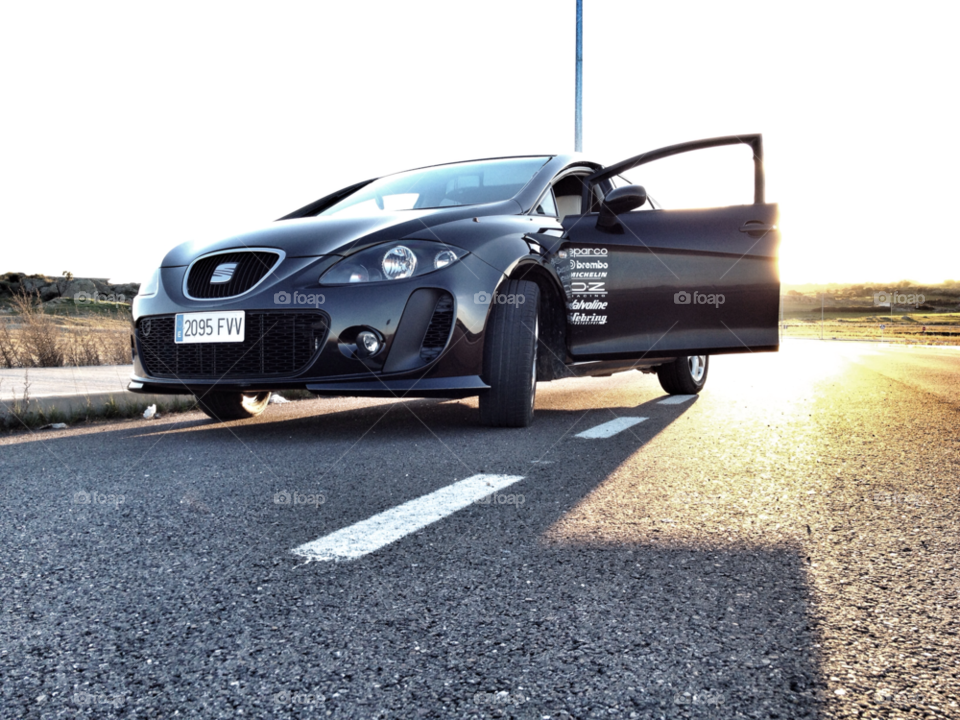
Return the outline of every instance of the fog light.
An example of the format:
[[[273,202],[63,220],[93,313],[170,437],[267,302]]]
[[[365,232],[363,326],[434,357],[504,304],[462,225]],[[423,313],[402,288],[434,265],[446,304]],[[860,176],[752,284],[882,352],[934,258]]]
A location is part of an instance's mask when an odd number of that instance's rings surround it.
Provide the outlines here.
[[[376,354],[381,348],[381,342],[379,338],[374,332],[364,330],[357,335],[357,348],[360,354],[366,356],[371,356]]]

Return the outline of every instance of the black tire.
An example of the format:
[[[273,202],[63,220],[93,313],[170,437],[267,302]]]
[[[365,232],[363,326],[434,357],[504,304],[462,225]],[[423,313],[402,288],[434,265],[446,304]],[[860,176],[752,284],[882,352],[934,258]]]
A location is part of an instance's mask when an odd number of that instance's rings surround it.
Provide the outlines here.
[[[491,387],[479,396],[480,417],[482,424],[495,427],[526,427],[532,422],[535,402],[538,335],[539,288],[533,281],[511,280],[505,284],[499,297],[506,300],[523,298],[522,302],[500,302],[495,298],[485,334],[484,357],[484,380]]]
[[[214,420],[223,421],[247,419],[260,415],[267,407],[270,396],[270,392],[264,392],[253,394],[245,394],[237,392],[216,392],[212,391],[200,396],[196,396],[198,405],[202,411]]]
[[[668,364],[662,365],[657,368],[657,373],[662,389],[671,395],[680,394],[690,395],[699,393],[705,385],[709,367],[709,356],[683,356]]]

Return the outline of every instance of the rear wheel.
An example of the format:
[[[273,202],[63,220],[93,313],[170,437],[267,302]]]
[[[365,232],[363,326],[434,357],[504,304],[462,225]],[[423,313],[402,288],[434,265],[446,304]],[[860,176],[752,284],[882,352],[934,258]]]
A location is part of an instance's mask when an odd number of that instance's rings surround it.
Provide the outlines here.
[[[494,298],[494,304],[485,334],[484,361],[484,379],[491,387],[479,396],[480,421],[485,425],[497,427],[526,427],[532,422],[535,402],[538,335],[539,288],[533,281],[509,280],[500,294]]]
[[[215,392],[211,391],[201,396],[196,396],[199,407],[206,414],[214,420],[223,421],[253,418],[261,414],[265,409],[269,401],[270,393],[264,392],[253,394],[245,394],[237,392]]]
[[[657,368],[658,378],[663,389],[670,394],[697,394],[704,386],[707,378],[709,355],[679,357],[674,361]]]

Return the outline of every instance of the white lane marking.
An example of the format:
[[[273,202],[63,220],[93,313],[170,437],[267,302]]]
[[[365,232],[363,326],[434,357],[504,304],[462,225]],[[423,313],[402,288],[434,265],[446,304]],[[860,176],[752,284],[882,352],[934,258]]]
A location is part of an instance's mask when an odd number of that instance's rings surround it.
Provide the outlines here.
[[[672,395],[658,402],[658,404],[663,404],[667,405],[680,404],[696,397],[696,395]]]
[[[599,439],[608,438],[648,419],[644,417],[621,417],[582,432],[575,436],[579,438],[594,439]]]
[[[521,480],[524,476],[495,475],[482,474],[473,476],[401,505],[293,549],[293,553],[312,560],[352,560],[373,552],[466,507],[470,504]]]

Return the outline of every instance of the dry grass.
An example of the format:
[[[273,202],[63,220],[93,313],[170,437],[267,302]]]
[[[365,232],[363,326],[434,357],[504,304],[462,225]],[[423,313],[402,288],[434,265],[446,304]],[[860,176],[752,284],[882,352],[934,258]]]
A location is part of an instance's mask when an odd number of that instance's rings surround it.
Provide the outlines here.
[[[127,364],[132,362],[130,347],[130,312],[127,306],[119,305],[104,312],[79,314],[52,313],[40,302],[37,294],[20,293],[13,297],[10,315],[0,317],[0,367],[46,367]]]
[[[883,341],[909,344],[940,345],[960,345],[960,313],[941,312],[907,313],[894,315],[868,314],[847,309],[824,308],[822,328],[820,310],[798,309],[787,304],[785,308],[782,334],[787,337],[797,337],[829,339]]]

